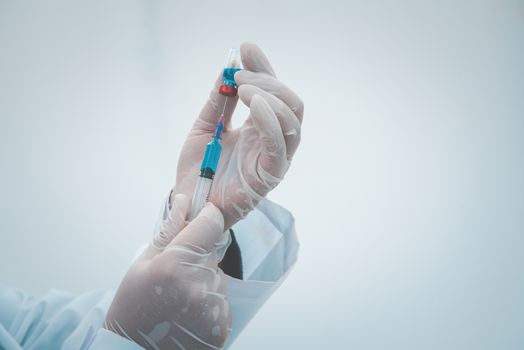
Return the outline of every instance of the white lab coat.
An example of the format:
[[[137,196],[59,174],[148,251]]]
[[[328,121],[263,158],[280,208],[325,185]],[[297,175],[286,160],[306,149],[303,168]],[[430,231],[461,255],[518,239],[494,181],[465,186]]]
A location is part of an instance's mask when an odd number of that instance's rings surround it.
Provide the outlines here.
[[[55,290],[50,291],[42,297],[32,297],[19,290],[8,288],[0,288],[0,349],[12,350],[17,349],[115,349],[120,350],[143,349],[134,343],[111,332],[101,328],[106,313],[111,303],[114,293],[106,291],[91,291],[78,296]],[[280,285],[286,277],[297,258],[298,247],[293,218],[290,212],[265,198],[246,218],[235,225],[233,229],[242,254],[244,280],[240,280],[227,276],[229,298],[233,313],[233,321],[232,332],[224,348],[228,348],[235,339],[269,297]]]

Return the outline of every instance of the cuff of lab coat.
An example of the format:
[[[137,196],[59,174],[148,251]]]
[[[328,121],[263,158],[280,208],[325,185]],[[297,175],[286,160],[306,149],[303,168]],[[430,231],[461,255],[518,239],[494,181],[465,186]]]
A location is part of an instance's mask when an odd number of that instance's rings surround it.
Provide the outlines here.
[[[263,199],[253,211],[244,219],[238,222],[233,228],[237,242],[240,248],[242,259],[244,280],[276,282],[284,276],[297,259],[299,246],[295,228],[295,220],[291,213],[281,206],[267,199]]]
[[[101,350],[105,349],[110,350],[143,350],[143,348],[137,344],[119,335],[104,328],[99,328],[96,332],[92,341],[90,345],[87,349],[92,350]]]
[[[226,281],[228,285],[228,294],[233,316],[232,332],[226,344],[225,349],[229,347],[236,338],[276,289],[278,289],[289,273],[297,258],[299,245],[296,235],[293,216],[284,208],[264,198],[259,204],[245,219],[236,224],[233,228],[241,251],[244,271],[244,281],[226,275]]]

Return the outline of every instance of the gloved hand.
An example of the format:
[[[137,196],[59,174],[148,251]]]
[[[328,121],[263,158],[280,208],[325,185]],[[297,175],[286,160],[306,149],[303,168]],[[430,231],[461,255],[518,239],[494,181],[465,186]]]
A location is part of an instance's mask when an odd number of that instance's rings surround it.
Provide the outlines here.
[[[171,209],[157,234],[144,252],[132,265],[123,279],[106,316],[103,327],[135,342],[146,349],[220,349],[224,344],[231,330],[232,317],[226,291],[226,286],[223,273],[218,267],[219,258],[217,248],[229,233],[224,231],[224,223],[222,213],[212,204],[208,202],[196,218],[188,224],[186,220],[189,214],[190,204],[188,197],[179,194],[174,196]]]
[[[225,114],[225,125],[222,137],[222,152],[209,198],[224,214],[225,230],[247,215],[269,191],[273,189],[281,181],[300,142],[300,131],[303,113],[303,103],[297,95],[277,79],[268,59],[256,45],[244,42],[241,46],[241,56],[244,70],[235,73],[235,81],[239,85],[238,94],[240,98],[250,109],[250,115],[240,128],[231,129],[231,117],[239,97],[229,97]],[[218,93],[218,88],[222,82],[222,71],[207,101],[193,126],[182,149],[178,163],[176,183],[174,193],[182,193],[192,197],[206,145],[212,138],[218,118],[223,108],[225,97]]]

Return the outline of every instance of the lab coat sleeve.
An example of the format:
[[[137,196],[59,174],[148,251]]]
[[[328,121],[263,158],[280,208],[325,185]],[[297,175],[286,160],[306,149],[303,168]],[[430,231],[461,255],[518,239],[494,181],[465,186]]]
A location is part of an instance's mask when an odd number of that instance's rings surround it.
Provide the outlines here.
[[[48,349],[67,350],[71,349],[94,350],[104,349],[111,350],[137,350],[142,348],[133,342],[102,328],[106,313],[111,303],[114,293],[105,291],[93,291],[76,296],[62,291],[52,290],[41,297],[33,297],[17,289],[0,287],[0,349],[11,350],[30,349]],[[226,275],[229,291],[229,298],[233,314],[233,328],[225,348],[230,345],[274,291],[280,286],[296,260],[298,248],[293,218],[287,210],[267,200],[263,200],[246,218],[235,225],[234,232],[242,254],[243,281]]]
[[[86,350],[106,349],[111,350],[132,350],[143,349],[136,344],[128,340],[102,328],[104,317],[113,297],[113,293],[105,291],[93,291],[77,296],[61,291],[51,290],[41,297],[33,297],[19,290],[11,288],[0,288],[0,349],[11,350],[29,349]]]
[[[243,275],[243,281],[226,275],[229,300],[232,308],[233,320],[232,331],[225,346],[226,350],[233,342],[267,300],[282,283],[288,275],[296,260],[299,246],[295,230],[294,219],[290,212],[267,199],[263,199],[253,211],[243,220],[237,223],[233,228],[242,255]]]

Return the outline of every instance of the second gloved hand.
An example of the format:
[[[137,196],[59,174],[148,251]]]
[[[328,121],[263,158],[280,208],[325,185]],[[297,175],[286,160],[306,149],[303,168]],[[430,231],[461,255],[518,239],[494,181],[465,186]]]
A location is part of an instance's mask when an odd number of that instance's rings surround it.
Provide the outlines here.
[[[162,224],[159,231],[145,251],[131,266],[120,285],[106,316],[104,327],[135,342],[146,349],[220,349],[224,344],[231,330],[232,317],[226,291],[226,286],[222,270],[218,268],[219,256],[218,251],[229,232],[224,232],[224,223],[222,214],[213,204],[208,203],[191,223],[187,224],[186,219],[189,213],[189,199],[183,195],[175,195],[170,212]]]

